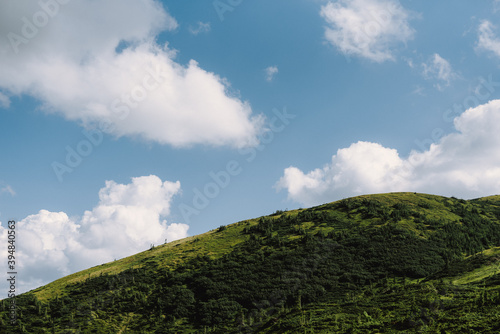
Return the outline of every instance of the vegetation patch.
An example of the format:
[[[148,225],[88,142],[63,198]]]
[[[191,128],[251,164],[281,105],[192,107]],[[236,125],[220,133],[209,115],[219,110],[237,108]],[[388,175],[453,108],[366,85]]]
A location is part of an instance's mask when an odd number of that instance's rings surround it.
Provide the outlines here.
[[[272,215],[220,227],[204,234],[157,246],[136,255],[76,273],[18,297],[18,322],[12,326],[9,321],[9,300],[0,301],[0,332],[5,333],[376,333],[388,332],[497,333],[500,301],[500,247],[499,196],[469,201],[414,193],[392,193],[351,198],[311,208],[292,211],[277,211]]]

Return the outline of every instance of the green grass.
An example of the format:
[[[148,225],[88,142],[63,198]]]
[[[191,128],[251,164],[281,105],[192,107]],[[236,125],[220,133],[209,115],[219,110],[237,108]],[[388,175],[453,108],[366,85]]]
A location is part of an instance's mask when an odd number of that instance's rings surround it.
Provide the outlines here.
[[[459,277],[452,278],[451,281],[453,284],[460,285],[479,282],[487,278],[500,274],[500,247],[494,247],[483,251],[478,254],[488,258],[487,262],[482,266],[471,271],[466,271],[462,273]]]
[[[152,249],[121,259],[111,262],[102,264],[64,277],[32,291],[40,301],[45,301],[60,296],[64,296],[68,294],[67,287],[86,280],[104,275],[115,275],[127,270],[144,267],[145,265],[155,263],[161,267],[168,268],[172,270],[193,258],[200,255],[206,255],[214,259],[222,256],[228,253],[237,245],[247,239],[241,233],[244,228],[256,224],[256,220],[249,220],[242,222],[228,225],[226,230],[222,232],[217,232],[217,229],[198,235],[170,242],[166,244],[156,246]]]
[[[427,333],[497,333],[500,320],[500,195],[468,201],[424,194],[402,192],[360,196],[305,209],[293,210],[248,220],[155,247],[132,256],[107,263],[67,276],[19,297],[18,302],[21,322],[18,327],[8,327],[8,301],[0,302],[0,332],[27,333],[281,333]]]

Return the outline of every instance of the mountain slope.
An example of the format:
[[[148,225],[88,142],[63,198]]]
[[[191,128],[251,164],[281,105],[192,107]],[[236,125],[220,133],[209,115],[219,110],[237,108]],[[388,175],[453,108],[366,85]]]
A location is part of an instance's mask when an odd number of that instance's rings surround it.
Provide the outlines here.
[[[357,332],[364,333],[405,331],[498,332],[500,294],[498,261],[500,241],[500,196],[493,196],[469,201],[430,195],[410,193],[392,193],[356,197],[307,209],[282,212],[221,227],[207,233],[159,246],[133,256],[92,268],[66,277],[18,297],[18,320],[16,326],[9,323],[8,301],[2,301],[0,331],[8,333],[172,333],[308,333]]]

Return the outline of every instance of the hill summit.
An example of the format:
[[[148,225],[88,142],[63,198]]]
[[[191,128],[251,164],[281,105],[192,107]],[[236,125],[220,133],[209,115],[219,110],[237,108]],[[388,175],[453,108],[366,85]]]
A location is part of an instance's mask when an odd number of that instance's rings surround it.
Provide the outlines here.
[[[500,195],[469,200],[414,193],[391,193],[355,197],[307,209],[277,211],[273,214],[220,227],[206,233],[151,248],[144,252],[67,276],[16,298],[17,319],[14,325],[10,320],[10,299],[0,302],[0,333],[377,333],[381,332],[498,333],[500,313]]]

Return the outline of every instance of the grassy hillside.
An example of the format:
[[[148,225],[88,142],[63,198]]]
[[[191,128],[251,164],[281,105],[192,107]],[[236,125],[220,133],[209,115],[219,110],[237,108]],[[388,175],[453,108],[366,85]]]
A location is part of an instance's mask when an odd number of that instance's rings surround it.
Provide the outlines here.
[[[0,303],[0,333],[358,333],[413,332],[447,333],[498,333],[500,329],[500,195],[468,201],[431,195],[408,193],[393,193],[356,197],[307,209],[282,212],[221,227],[204,234],[158,246],[130,257],[91,268],[66,277],[18,297],[18,322],[12,326],[9,321],[9,300]]]

